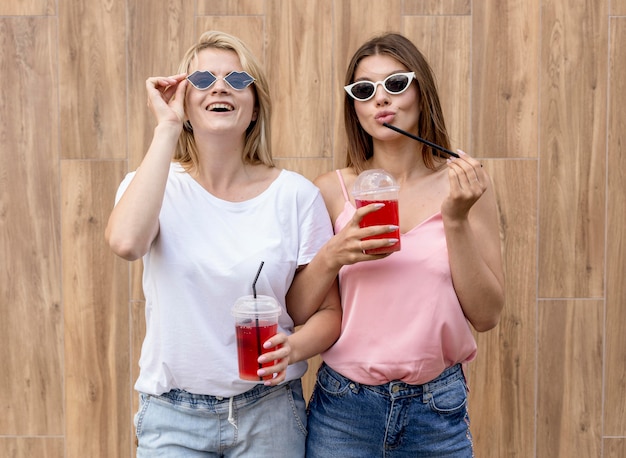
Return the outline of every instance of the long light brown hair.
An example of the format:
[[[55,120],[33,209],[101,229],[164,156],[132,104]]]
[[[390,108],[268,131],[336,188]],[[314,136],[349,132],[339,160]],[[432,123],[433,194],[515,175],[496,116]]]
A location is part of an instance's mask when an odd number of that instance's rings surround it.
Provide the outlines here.
[[[202,34],[197,42],[187,50],[179,66],[178,73],[189,72],[190,66],[200,51],[209,48],[232,51],[236,53],[241,63],[243,69],[256,79],[252,86],[255,94],[255,104],[257,111],[257,119],[250,124],[246,131],[242,160],[246,163],[255,164],[261,163],[271,167],[274,165],[270,147],[271,143],[270,129],[271,119],[271,104],[268,83],[261,66],[249,48],[238,38],[220,31],[207,31]],[[186,122],[179,138],[175,154],[174,160],[181,163],[185,169],[198,168],[198,151],[193,134],[192,128]]]
[[[425,57],[413,43],[405,37],[396,33],[387,33],[371,39],[362,45],[353,55],[346,72],[345,85],[353,83],[356,69],[363,58],[375,55],[386,55],[395,59],[415,74],[414,82],[418,88],[418,93],[415,109],[419,114],[417,135],[443,147],[449,149],[449,138],[445,124],[436,84],[433,72]],[[354,105],[356,101],[345,93],[344,104],[344,121],[348,140],[346,165],[355,169],[357,174],[364,170],[366,161],[373,156],[373,144],[372,137],[360,126]],[[436,170],[439,165],[433,157],[433,151],[430,147],[416,142],[416,151],[421,152],[424,163],[429,169]]]

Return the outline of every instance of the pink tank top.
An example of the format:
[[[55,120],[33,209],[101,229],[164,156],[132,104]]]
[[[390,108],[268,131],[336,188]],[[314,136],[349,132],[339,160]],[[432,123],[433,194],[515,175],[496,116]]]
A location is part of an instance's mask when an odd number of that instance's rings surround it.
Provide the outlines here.
[[[322,355],[325,362],[339,373],[359,383],[377,385],[399,380],[412,384],[423,384],[433,379],[450,366],[471,361],[475,357],[477,348],[470,326],[463,313],[452,283],[442,217],[438,212],[401,236],[401,250],[381,260],[361,262],[342,267],[339,274],[343,315],[341,336],[335,344]],[[336,233],[350,221],[356,209],[350,201],[341,172],[337,170],[346,201],[342,212],[334,223]]]

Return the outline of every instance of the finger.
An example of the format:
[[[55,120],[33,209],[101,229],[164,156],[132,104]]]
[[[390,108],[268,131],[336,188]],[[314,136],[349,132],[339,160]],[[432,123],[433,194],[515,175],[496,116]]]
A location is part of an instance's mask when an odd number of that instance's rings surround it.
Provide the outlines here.
[[[352,219],[352,223],[358,225],[365,215],[371,213],[380,209],[384,207],[384,203],[374,203],[358,208],[354,215]]]

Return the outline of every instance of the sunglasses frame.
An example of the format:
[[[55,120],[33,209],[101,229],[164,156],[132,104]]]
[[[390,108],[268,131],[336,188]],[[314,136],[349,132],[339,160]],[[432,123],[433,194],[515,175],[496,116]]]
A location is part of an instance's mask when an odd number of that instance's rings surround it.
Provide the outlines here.
[[[215,76],[212,72],[208,71],[201,71],[197,70],[190,75],[185,78],[190,82],[193,87],[201,91],[207,90],[213,86],[218,79],[222,79],[233,89],[238,91],[242,91],[244,90],[256,81],[256,79],[245,71],[230,71],[227,75],[223,77],[219,77]],[[214,79],[208,86],[204,87],[200,87],[191,79],[197,74],[208,74],[214,78]],[[229,80],[230,75],[246,75],[249,79],[244,81],[245,86],[239,88],[234,86]]]
[[[404,92],[408,89],[412,82],[415,78],[415,72],[398,72],[388,76],[383,80],[375,82],[367,80],[358,81],[344,87],[344,89],[349,96],[355,100],[360,101],[367,101],[374,97],[377,91],[378,85],[381,85],[385,91],[389,94],[394,95],[398,95]],[[386,82],[391,78],[395,77],[400,75],[408,77],[408,81],[406,85],[402,90],[395,92],[390,91],[386,86]],[[369,97],[365,98],[357,98],[351,91],[353,87],[360,84],[372,85],[374,89]]]

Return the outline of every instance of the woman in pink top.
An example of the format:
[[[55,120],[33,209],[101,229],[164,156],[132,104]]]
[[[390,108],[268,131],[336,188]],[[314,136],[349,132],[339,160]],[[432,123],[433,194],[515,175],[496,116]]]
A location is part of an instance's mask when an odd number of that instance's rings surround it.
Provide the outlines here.
[[[461,365],[476,357],[476,345],[470,327],[481,333],[497,326],[504,301],[504,281],[495,197],[489,177],[478,161],[459,150],[457,158],[384,126],[391,125],[448,149],[449,141],[432,71],[421,52],[408,40],[399,34],[386,34],[366,42],[353,56],[346,73],[345,122],[348,138],[347,167],[321,176],[317,179],[337,234],[322,249],[318,261],[325,258],[328,270],[339,274],[343,310],[342,333],[336,344],[325,353],[309,408],[307,457],[358,457],[473,456],[473,449],[467,410],[467,389]],[[396,239],[361,240],[368,235],[390,233],[398,227],[384,226],[362,229],[358,225],[364,215],[380,209],[373,204],[357,210],[350,192],[359,173],[369,169],[383,169],[392,174],[400,185],[399,200],[401,250],[388,255],[367,255],[364,250],[395,244]]]

